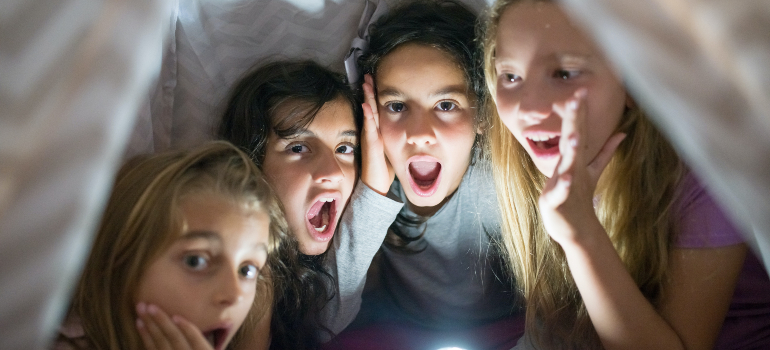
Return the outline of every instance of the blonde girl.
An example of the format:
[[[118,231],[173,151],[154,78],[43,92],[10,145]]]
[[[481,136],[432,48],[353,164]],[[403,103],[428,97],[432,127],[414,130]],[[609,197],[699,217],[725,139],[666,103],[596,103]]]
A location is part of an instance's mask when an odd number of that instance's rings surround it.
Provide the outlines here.
[[[74,296],[69,316],[56,343],[57,348],[125,349],[224,349],[249,313],[256,298],[258,278],[268,256],[286,234],[286,226],[277,201],[263,176],[247,155],[226,142],[215,142],[190,151],[179,151],[136,158],[125,164],[119,172],[90,255]],[[263,307],[257,304],[254,313]]]
[[[511,268],[526,299],[528,341],[519,344],[541,348],[599,348],[700,349],[767,345],[768,298],[767,275],[756,271],[753,255],[744,261],[747,246],[691,173],[684,167],[674,150],[643,115],[598,49],[552,1],[518,1],[498,1],[492,8],[484,42],[486,79],[493,103],[490,140],[494,176],[503,215],[503,235]],[[737,327],[738,310],[749,308],[764,313],[764,320],[746,323],[748,332]]]

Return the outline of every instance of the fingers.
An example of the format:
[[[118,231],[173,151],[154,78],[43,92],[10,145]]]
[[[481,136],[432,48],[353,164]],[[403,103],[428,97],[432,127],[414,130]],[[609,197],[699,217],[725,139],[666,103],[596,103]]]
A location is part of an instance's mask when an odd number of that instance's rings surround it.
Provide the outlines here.
[[[192,347],[193,350],[208,350],[212,349],[208,342],[204,337],[202,332],[194,325],[190,322],[183,318],[179,316],[174,316],[173,318],[174,322]]]
[[[376,97],[374,91],[374,85],[372,76],[369,73],[364,76],[364,82],[362,86],[364,93],[364,103],[369,105],[372,117],[376,126],[377,130],[379,130],[379,117],[378,113]]]
[[[137,322],[137,329],[146,348],[150,350],[194,350],[212,349],[203,336],[200,330],[189,322],[178,316],[171,318],[157,306],[138,303],[136,309],[138,317]]]
[[[540,207],[546,206],[553,209],[560,207],[564,203],[565,203],[569,196],[573,178],[571,173],[565,173],[563,174],[556,174],[547,180],[545,187],[539,199],[539,203]]]

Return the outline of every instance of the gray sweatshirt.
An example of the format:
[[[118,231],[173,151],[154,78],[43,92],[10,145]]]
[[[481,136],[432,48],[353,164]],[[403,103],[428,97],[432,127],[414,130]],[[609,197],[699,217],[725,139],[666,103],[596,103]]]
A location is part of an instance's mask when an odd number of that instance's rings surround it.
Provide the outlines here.
[[[361,308],[363,314],[377,314],[379,318],[410,321],[423,326],[438,329],[460,328],[494,321],[517,312],[516,299],[511,292],[511,283],[504,272],[499,248],[493,242],[500,237],[500,216],[493,181],[487,165],[469,166],[459,187],[449,200],[432,216],[415,228],[401,224],[401,230],[412,238],[424,232],[423,237],[407,246],[417,253],[404,253],[382,244],[388,228],[400,211],[409,216],[416,216],[403,203],[407,200],[399,182],[394,182],[387,197],[380,195],[359,181],[344,214],[328,260],[328,270],[336,279],[335,296],[324,309],[322,317],[327,327],[335,333],[341,332],[356,316]],[[376,280],[367,281],[367,271],[381,244],[383,252],[378,256]],[[361,304],[365,284],[372,305]]]

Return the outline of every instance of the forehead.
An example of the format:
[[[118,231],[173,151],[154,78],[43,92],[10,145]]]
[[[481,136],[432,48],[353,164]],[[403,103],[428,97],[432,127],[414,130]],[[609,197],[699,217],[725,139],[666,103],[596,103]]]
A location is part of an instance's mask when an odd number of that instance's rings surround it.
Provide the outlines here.
[[[581,30],[575,26],[557,4],[553,3],[525,1],[508,6],[501,16],[497,34],[496,59],[503,61],[507,59],[516,59],[528,57],[572,56],[576,57],[590,56],[595,52],[595,48],[590,40],[584,36]]]
[[[356,130],[355,120],[352,107],[346,98],[341,95],[325,103],[314,116],[310,117],[310,122],[302,128],[298,129],[298,134],[293,136],[302,136],[302,134],[329,135],[337,135],[343,133]],[[275,111],[276,124],[279,128],[286,129],[295,126],[290,124],[298,124],[308,119],[303,118],[314,107],[305,101],[293,100],[289,100],[278,106]],[[271,138],[277,136],[271,134]]]
[[[378,91],[384,87],[399,89],[415,88],[431,90],[433,86],[462,85],[466,84],[464,71],[458,62],[449,54],[437,48],[417,43],[408,43],[398,47],[385,56],[380,62],[376,75]]]

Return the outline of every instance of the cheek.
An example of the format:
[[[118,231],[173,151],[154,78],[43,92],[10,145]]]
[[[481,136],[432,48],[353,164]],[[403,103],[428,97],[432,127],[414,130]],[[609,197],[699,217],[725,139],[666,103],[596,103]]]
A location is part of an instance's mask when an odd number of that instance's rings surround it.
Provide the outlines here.
[[[495,103],[499,118],[506,127],[512,132],[516,129],[518,129],[516,122],[517,118],[516,117],[518,102],[511,92],[498,88]]]

